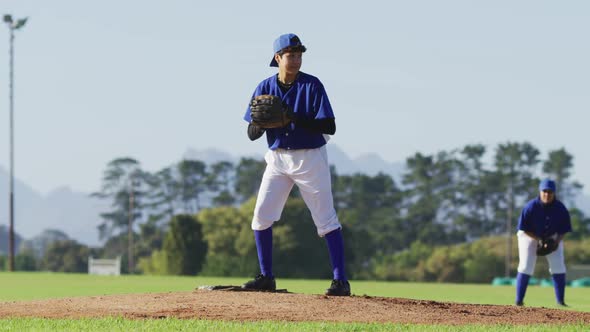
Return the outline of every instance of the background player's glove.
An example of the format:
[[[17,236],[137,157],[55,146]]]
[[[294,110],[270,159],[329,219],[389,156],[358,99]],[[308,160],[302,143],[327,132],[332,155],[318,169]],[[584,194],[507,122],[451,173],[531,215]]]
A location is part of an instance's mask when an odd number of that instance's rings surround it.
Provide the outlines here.
[[[294,114],[282,101],[280,97],[272,95],[261,95],[253,98],[250,104],[251,117],[252,121],[252,125],[265,129],[272,128],[279,128],[288,125],[294,118]]]
[[[537,244],[537,256],[545,256],[551,253],[557,249],[558,247],[558,242],[557,242],[552,238],[545,238],[540,240],[539,240]]]

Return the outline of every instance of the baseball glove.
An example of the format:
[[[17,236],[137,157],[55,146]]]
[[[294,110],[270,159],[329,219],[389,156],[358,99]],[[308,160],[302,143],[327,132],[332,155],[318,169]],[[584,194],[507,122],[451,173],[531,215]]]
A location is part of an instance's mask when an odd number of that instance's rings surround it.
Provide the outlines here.
[[[557,249],[558,245],[558,243],[552,238],[544,238],[540,240],[539,240],[537,244],[537,250],[536,252],[537,256],[545,256],[551,253]]]
[[[272,95],[261,95],[253,98],[250,105],[252,124],[258,127],[266,129],[283,127],[291,123],[292,119],[294,118],[293,113],[283,102],[280,97]]]

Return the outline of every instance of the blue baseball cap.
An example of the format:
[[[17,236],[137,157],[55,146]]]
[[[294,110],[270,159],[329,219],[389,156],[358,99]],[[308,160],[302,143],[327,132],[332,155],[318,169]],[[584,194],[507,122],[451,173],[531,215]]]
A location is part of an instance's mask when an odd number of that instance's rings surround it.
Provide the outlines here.
[[[278,67],[278,64],[274,58],[274,54],[278,53],[282,50],[289,47],[297,48],[298,51],[305,52],[307,48],[303,45],[302,45],[301,41],[298,36],[292,33],[287,33],[289,34],[284,34],[280,36],[274,41],[273,46],[274,53],[270,65],[272,67]]]
[[[556,185],[554,181],[549,179],[545,179],[541,181],[539,185],[539,191],[550,190],[553,192],[556,192]]]

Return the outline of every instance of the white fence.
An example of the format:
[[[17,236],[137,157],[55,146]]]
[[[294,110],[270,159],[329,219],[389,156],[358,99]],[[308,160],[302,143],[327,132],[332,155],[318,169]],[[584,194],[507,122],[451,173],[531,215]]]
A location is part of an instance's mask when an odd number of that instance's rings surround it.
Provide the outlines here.
[[[96,275],[116,275],[116,276],[120,275],[121,267],[121,260],[120,256],[115,259],[94,259],[93,257],[89,257],[88,264],[88,273]]]

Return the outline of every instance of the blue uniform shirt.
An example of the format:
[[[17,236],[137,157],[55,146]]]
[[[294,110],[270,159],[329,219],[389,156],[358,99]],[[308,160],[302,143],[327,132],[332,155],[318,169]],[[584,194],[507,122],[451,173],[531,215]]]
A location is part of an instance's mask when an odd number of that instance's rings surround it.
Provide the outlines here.
[[[318,78],[299,71],[299,74],[292,87],[284,93],[278,85],[278,76],[274,75],[266,79],[259,84],[254,92],[252,97],[266,94],[279,96],[287,105],[291,107],[298,118],[310,119],[321,119],[334,118],[333,111],[323,85]],[[269,149],[274,150],[279,148],[284,149],[307,149],[318,148],[326,144],[323,134],[311,132],[292,123],[284,128],[265,129]],[[251,123],[250,108],[249,105],[243,119]]]
[[[556,233],[560,234],[564,234],[572,231],[569,212],[562,202],[556,199],[551,203],[547,205],[543,204],[539,197],[537,197],[527,203],[523,209],[518,222],[518,230],[530,232],[539,237],[545,237],[550,236]]]

